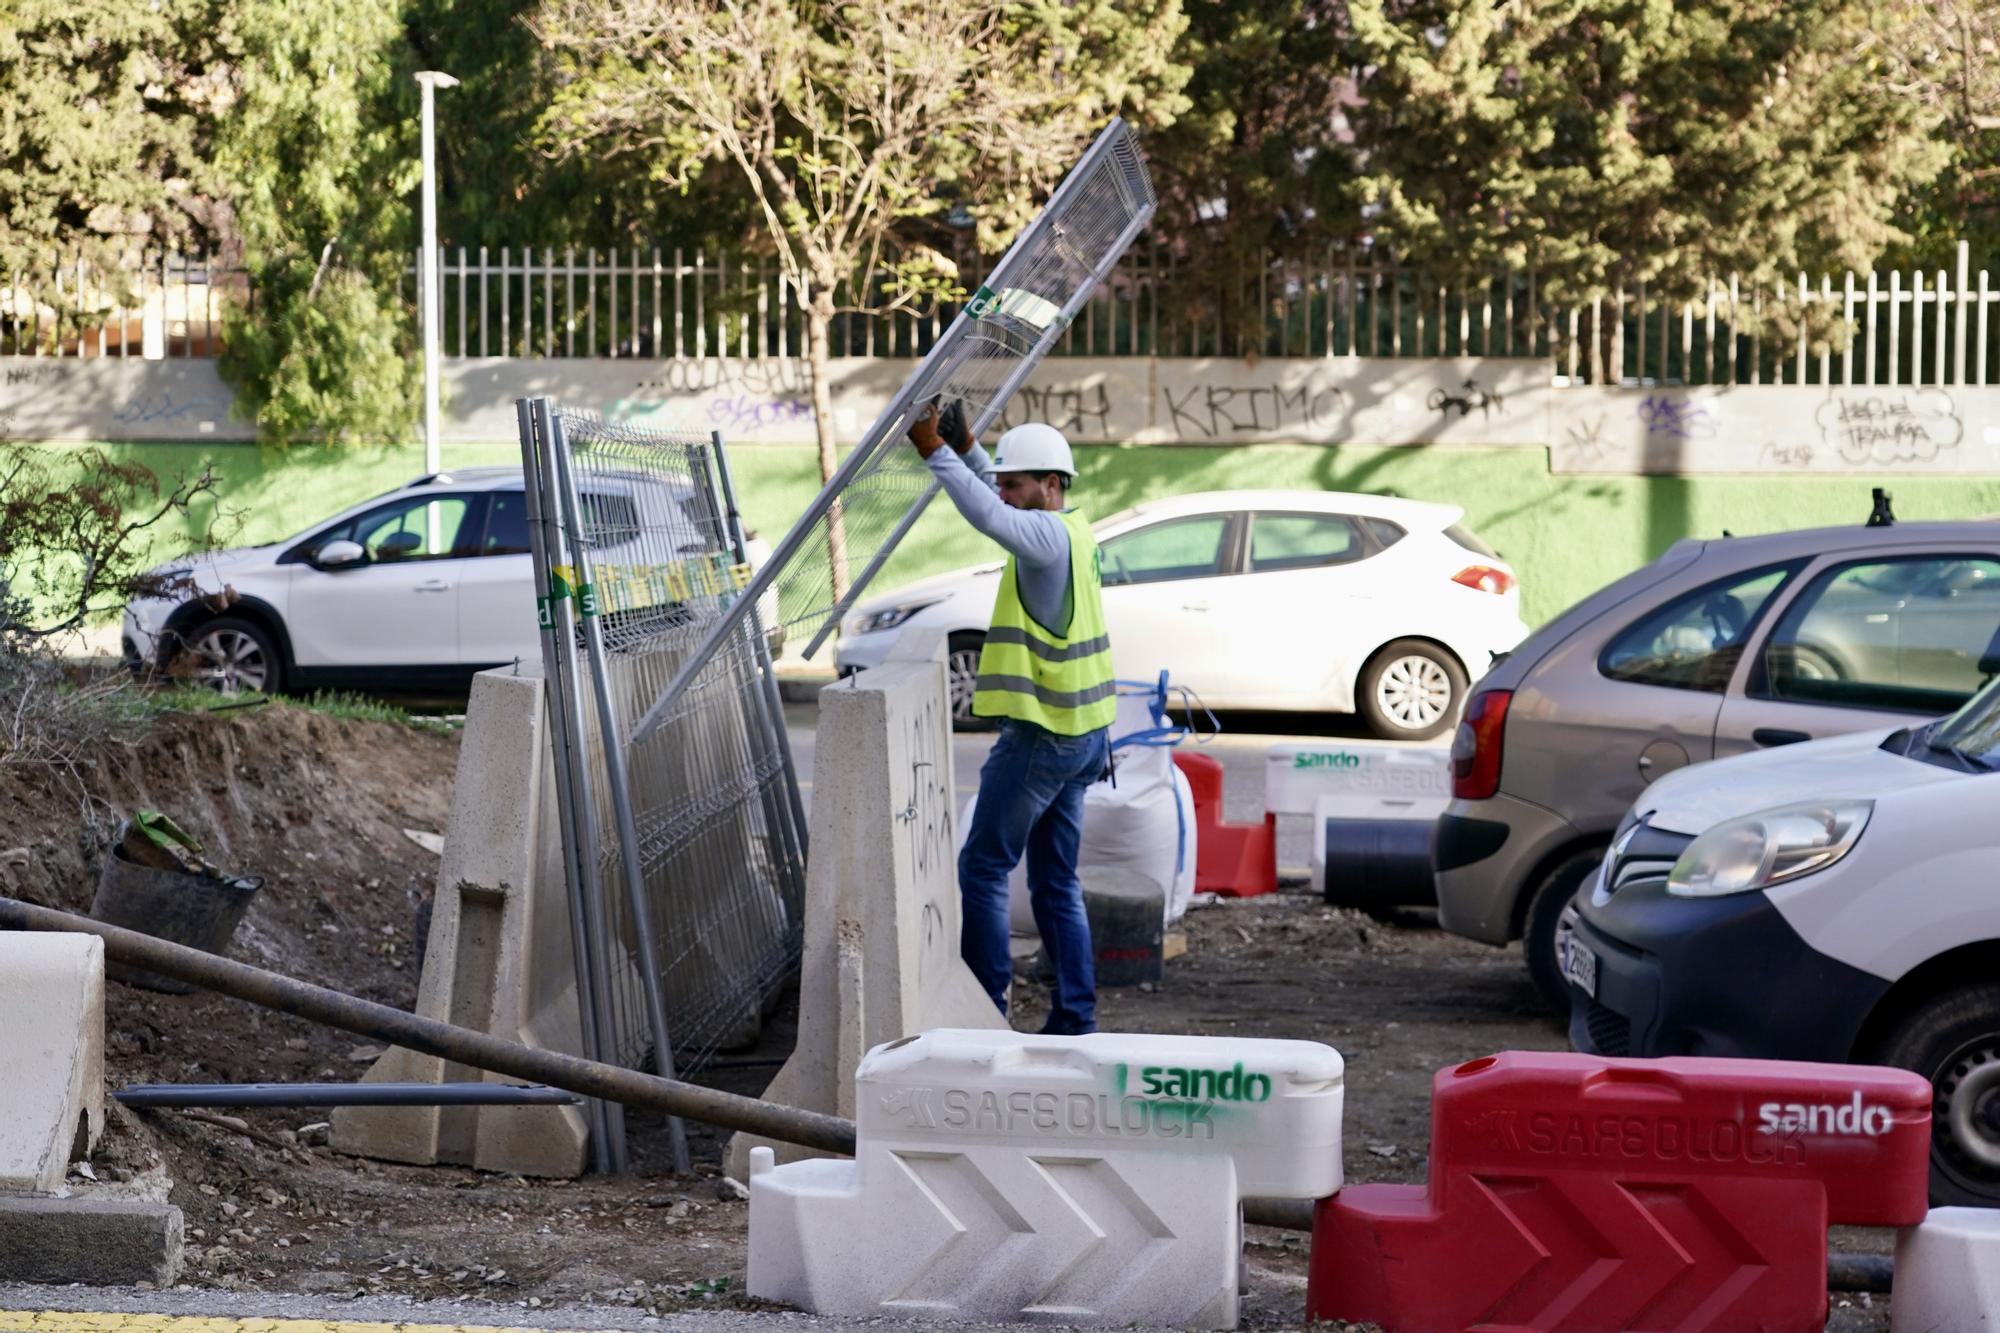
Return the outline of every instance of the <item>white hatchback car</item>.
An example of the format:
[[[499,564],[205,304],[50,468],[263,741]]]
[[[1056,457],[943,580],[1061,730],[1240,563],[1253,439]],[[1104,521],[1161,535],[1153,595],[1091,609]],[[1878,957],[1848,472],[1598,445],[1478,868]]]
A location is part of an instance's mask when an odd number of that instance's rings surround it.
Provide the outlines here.
[[[1149,502],[1093,524],[1100,547],[1105,609],[1116,672],[1123,679],[1152,680],[1164,669],[1212,707],[1361,713],[1379,736],[1423,740],[1450,728],[1470,682],[1524,637],[1516,576],[1492,548],[1462,526],[1463,510],[1453,506],[1338,491],[1239,491],[1190,494]],[[934,576],[860,603],[843,618],[836,665],[843,675],[880,663],[906,628],[940,628],[947,631],[954,716],[967,721],[980,648],[991,616],[1002,564],[996,563]]]
[[[185,650],[197,679],[225,693],[329,688],[463,692],[474,672],[518,660],[541,660],[522,471],[516,467],[484,467],[434,474],[352,507],[282,542],[203,554],[193,564],[197,595],[185,600],[144,599],[125,607],[122,650],[128,665],[166,668]],[[601,530],[683,534],[682,552],[706,552],[701,500],[692,485],[616,474],[589,478],[580,499]],[[597,556],[616,561],[616,545],[605,545]],[[751,564],[769,552],[753,540]],[[213,595],[227,588],[234,594],[223,607]]]

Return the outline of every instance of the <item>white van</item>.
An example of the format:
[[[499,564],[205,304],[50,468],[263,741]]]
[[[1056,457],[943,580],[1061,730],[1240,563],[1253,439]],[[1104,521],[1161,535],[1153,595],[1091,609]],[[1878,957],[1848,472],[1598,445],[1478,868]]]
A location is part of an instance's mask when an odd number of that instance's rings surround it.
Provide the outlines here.
[[[1583,1052],[1623,1056],[1698,1055],[1876,1063],[1912,1069],[1932,1080],[1936,1092],[1931,1193],[1934,1203],[2000,1206],[2000,679],[1944,719],[1889,731],[1876,730],[1748,754],[1674,771],[1647,789],[1619,826],[1603,866],[1578,894],[1559,929],[1558,952],[1572,998],[1571,1040]]]

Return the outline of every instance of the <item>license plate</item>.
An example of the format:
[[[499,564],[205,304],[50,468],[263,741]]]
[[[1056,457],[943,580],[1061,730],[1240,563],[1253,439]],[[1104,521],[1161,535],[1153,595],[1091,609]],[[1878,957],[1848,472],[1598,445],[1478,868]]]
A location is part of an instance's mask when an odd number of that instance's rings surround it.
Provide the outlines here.
[[[1577,942],[1572,935],[1558,940],[1561,971],[1566,981],[1594,999],[1597,992],[1597,959],[1594,952]]]

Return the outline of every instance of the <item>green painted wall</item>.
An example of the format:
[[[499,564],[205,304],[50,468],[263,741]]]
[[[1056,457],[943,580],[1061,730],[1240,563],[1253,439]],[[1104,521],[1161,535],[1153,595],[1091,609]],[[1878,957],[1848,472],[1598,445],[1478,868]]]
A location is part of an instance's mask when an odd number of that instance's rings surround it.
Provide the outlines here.
[[[1080,446],[1078,506],[1098,517],[1150,498],[1191,491],[1244,488],[1356,490],[1459,504],[1473,526],[1521,572],[1525,617],[1538,624],[1598,586],[1650,559],[1678,538],[1862,522],[1870,509],[1870,485],[1887,484],[1902,519],[1951,519],[2000,513],[2000,479],[1934,478],[1577,477],[1551,475],[1545,449],[1252,446]],[[400,485],[422,469],[412,449],[327,448],[281,451],[208,443],[37,446],[72,458],[88,446],[143,463],[166,480],[213,460],[226,506],[245,515],[235,543],[278,540],[349,504]],[[773,541],[818,489],[811,447],[747,445],[730,453],[746,516]],[[941,501],[925,516],[884,573],[882,587],[996,555]],[[517,461],[514,445],[445,445],[446,467]],[[185,532],[163,534],[161,545],[187,540]]]

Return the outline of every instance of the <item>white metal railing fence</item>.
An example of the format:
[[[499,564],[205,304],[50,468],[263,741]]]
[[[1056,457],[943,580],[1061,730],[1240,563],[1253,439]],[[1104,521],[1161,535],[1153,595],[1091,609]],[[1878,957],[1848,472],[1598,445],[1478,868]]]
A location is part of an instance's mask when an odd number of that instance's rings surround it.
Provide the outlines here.
[[[223,316],[231,303],[251,300],[249,277],[241,268],[219,264],[213,254],[139,249],[113,265],[93,264],[76,252],[52,254],[34,269],[0,272],[0,356],[101,357],[213,357],[220,351]]]
[[[1050,352],[1056,356],[1273,357],[1548,357],[1559,383],[1734,384],[1982,384],[2000,382],[2000,339],[1989,336],[1989,314],[2000,288],[1960,243],[1952,269],[1808,275],[1763,288],[1719,276],[1699,301],[1653,300],[1642,283],[1587,306],[1554,306],[1542,299],[1534,270],[1451,287],[1365,248],[1265,262],[1232,294],[1249,320],[1218,320],[1223,301],[1196,289],[1186,269],[1158,246],[1133,248]],[[801,295],[768,260],[681,250],[440,246],[441,344],[446,357],[791,359],[806,354]],[[214,356],[220,347],[221,316],[230,302],[253,299],[249,275],[201,256],[158,252],[105,273],[70,255],[32,272],[0,274],[0,356]],[[830,333],[833,356],[925,356],[961,308],[954,302],[839,317]],[[1832,306],[1850,334],[1824,342],[1760,337],[1737,318]],[[402,287],[415,322],[415,259]]]

